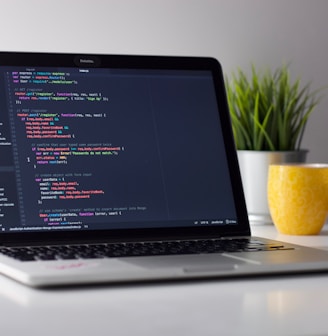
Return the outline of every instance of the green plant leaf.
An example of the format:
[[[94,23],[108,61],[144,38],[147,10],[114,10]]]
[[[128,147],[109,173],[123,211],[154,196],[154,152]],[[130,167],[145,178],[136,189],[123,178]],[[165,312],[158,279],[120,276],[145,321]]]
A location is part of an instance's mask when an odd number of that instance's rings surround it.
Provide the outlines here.
[[[245,72],[239,68],[231,74],[231,78],[226,77],[227,94],[234,136],[237,149],[256,150],[299,150],[306,125],[309,118],[315,108],[318,104],[321,98],[319,94],[322,90],[322,88],[311,92],[309,83],[302,87],[301,82],[299,78],[291,82],[288,66],[284,64],[273,72],[269,69],[262,70],[257,70],[253,63],[251,69],[250,76],[247,76]]]

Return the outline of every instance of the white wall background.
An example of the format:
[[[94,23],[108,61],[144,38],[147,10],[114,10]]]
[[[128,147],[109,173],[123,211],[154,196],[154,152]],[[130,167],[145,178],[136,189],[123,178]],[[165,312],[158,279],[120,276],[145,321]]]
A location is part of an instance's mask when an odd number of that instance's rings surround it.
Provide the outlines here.
[[[305,83],[311,81],[314,88],[328,85],[328,0],[323,0],[0,0],[0,51],[43,51],[99,53],[118,53],[214,56],[220,60],[227,74],[239,67],[248,69],[251,62],[264,66],[276,67],[285,62],[291,62],[291,71],[293,76],[300,76]],[[310,150],[308,161],[315,162],[328,162],[328,89],[327,94],[312,116],[304,137],[303,147]]]

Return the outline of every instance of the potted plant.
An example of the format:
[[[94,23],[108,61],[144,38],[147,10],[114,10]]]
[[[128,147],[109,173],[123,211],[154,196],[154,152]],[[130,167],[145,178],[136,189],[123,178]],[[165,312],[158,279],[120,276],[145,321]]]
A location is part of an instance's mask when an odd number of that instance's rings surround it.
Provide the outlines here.
[[[235,141],[249,216],[251,222],[271,222],[267,200],[267,176],[269,164],[287,162],[305,162],[307,150],[301,148],[301,143],[305,128],[309,117],[319,102],[319,90],[311,91],[309,83],[303,86],[299,78],[294,81],[291,80],[288,65],[283,65],[273,72],[269,69],[258,70],[252,65],[250,75],[240,69],[232,74],[230,78],[226,78],[227,95]]]

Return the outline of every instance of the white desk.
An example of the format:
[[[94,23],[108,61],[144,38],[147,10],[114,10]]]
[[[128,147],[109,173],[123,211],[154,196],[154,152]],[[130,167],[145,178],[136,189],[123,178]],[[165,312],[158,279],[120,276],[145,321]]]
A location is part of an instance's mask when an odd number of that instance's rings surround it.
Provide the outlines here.
[[[103,335],[120,336],[174,336],[195,335],[199,336],[254,335],[328,335],[328,274],[326,275],[292,276],[252,279],[226,280],[181,283],[137,285],[109,287],[111,286],[49,290],[33,290],[0,276],[0,331],[3,336],[22,335],[41,336],[99,336]],[[296,237],[279,235],[273,226],[258,226],[252,226],[254,234],[311,246],[328,246],[328,227],[324,229],[320,236],[311,237]]]

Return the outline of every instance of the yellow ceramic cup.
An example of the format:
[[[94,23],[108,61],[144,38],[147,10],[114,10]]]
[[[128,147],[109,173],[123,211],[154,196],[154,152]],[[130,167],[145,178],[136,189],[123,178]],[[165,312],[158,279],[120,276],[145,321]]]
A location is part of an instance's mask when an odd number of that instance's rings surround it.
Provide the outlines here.
[[[279,164],[275,165],[270,165],[268,176],[268,203],[272,219],[276,227],[280,233],[295,235],[311,235],[318,234],[321,230],[326,220],[328,209],[328,164]]]

